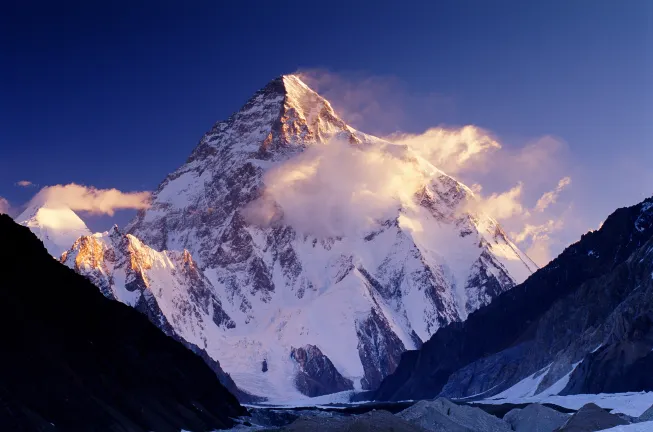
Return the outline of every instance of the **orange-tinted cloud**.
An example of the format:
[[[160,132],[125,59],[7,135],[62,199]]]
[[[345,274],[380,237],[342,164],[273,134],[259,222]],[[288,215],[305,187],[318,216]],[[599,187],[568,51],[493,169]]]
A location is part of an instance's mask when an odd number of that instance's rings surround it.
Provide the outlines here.
[[[65,185],[59,185],[49,186],[42,189],[31,199],[30,204],[44,205],[50,207],[68,207],[73,210],[101,214],[113,215],[116,210],[127,209],[144,209],[149,207],[150,192],[122,192],[116,189],[98,189],[72,183]]]
[[[396,133],[384,138],[390,141],[407,145],[420,154],[437,167],[447,173],[455,175],[467,167],[475,165],[490,152],[501,149],[501,145],[486,131],[473,125],[468,125],[461,128],[447,128],[439,127],[429,129],[421,134],[414,134]]]

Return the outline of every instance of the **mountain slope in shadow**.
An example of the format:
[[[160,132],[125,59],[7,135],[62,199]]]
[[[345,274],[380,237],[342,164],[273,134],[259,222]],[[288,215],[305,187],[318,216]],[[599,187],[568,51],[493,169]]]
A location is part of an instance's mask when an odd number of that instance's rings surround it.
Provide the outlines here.
[[[177,431],[181,430],[204,431],[233,426],[232,418],[246,413],[234,397],[219,382],[214,374],[200,358],[160,331],[143,315],[128,306],[108,300],[86,279],[54,260],[28,228],[17,225],[6,215],[0,215],[0,327],[3,333],[0,360],[0,430],[24,431],[29,430],[55,431],[59,430],[116,431]]]

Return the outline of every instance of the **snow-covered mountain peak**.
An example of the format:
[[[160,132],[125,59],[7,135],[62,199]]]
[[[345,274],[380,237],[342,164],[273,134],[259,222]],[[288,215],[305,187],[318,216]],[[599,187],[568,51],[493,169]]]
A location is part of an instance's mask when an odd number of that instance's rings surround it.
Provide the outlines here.
[[[146,268],[137,279],[146,281],[158,266],[147,268],[147,260],[137,258],[139,250],[188,252],[159,252],[179,258],[165,270],[173,275],[183,266],[205,282],[206,289],[187,291],[169,282],[147,292],[161,292],[162,313],[179,336],[205,350],[211,358],[218,360],[239,386],[248,392],[282,399],[297,396],[299,373],[330,365],[333,382],[322,382],[320,392],[340,391],[345,384],[367,389],[374,388],[396,365],[403,350],[417,348],[441,326],[466,319],[467,315],[525,279],[536,267],[505,235],[495,220],[467,205],[475,199],[469,188],[445,174],[410,149],[355,130],[338,117],[329,103],[295,76],[287,74],[270,82],[227,120],[216,123],[195,148],[186,163],[165,178],[153,195],[151,207],[137,215],[109,249],[118,250],[129,264],[106,267],[107,286],[113,284],[112,292],[122,292],[120,286],[125,286],[122,268]],[[301,230],[289,217],[292,212],[305,220],[322,216],[311,207],[331,199],[329,182],[339,179],[340,163],[359,157],[358,150],[401,164],[407,177],[416,171],[421,174],[408,182],[399,174],[391,186],[401,185],[401,201],[385,205],[372,216],[369,226],[335,235],[319,235]],[[258,224],[246,217],[245,208],[270,194],[269,173],[278,167],[321,149],[335,149],[333,142],[343,147],[325,180],[328,187],[309,194],[308,204],[290,208],[278,200],[284,196],[272,195],[272,208],[282,208],[283,216],[270,225]],[[202,325],[190,326],[191,319],[181,319],[189,310],[202,310],[204,304],[216,304],[223,313],[201,316]],[[315,365],[299,365],[290,354],[308,346],[315,355]],[[374,174],[363,180],[367,187],[386,180],[384,169],[367,170]],[[81,272],[99,277],[95,266],[68,264]],[[354,199],[344,210],[361,206]]]
[[[20,224],[29,227],[44,244],[49,253],[57,258],[72,245],[75,240],[81,236],[90,235],[90,231],[84,222],[74,211],[67,207],[63,206],[51,206],[47,204],[32,204],[14,219]]]

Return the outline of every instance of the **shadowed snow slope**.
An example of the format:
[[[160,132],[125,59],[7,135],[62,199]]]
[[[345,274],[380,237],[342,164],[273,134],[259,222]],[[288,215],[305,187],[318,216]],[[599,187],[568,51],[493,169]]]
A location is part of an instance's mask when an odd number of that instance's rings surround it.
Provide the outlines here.
[[[152,196],[151,208],[140,212],[125,230],[134,250],[144,243],[157,251],[186,250],[191,255],[201,289],[191,290],[167,276],[169,282],[158,284],[160,272],[177,272],[183,255],[165,251],[146,272],[152,293],[173,331],[217,359],[242,390],[280,400],[295,399],[307,391],[296,387],[298,373],[322,389],[342,390],[350,380],[355,388],[373,389],[395,368],[403,351],[417,348],[444,324],[464,320],[468,314],[528,277],[537,267],[509,240],[495,220],[476,210],[474,193],[406,147],[389,143],[352,129],[336,115],[328,102],[291,74],[274,80],[253,96],[239,112],[213,126],[179,169],[167,176]],[[85,265],[69,264],[83,274],[100,276],[113,283],[98,283],[105,292],[123,293],[119,300],[135,306],[139,300],[123,270],[113,274],[112,267],[87,258],[79,243],[75,257]],[[308,345],[320,352],[320,364],[337,369],[329,372],[311,367],[310,377],[291,354]]]

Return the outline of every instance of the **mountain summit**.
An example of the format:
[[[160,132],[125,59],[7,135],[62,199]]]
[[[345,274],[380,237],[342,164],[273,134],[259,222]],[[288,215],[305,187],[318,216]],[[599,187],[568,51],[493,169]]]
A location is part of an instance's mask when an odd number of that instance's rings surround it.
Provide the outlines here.
[[[32,204],[14,219],[18,223],[29,228],[44,244],[49,253],[53,256],[58,259],[64,251],[68,249],[79,236],[90,235],[91,232],[83,221],[74,211],[67,207],[63,206],[50,206],[46,204]]]
[[[166,253],[173,263],[159,266],[157,272],[192,265],[197,267],[196,285],[207,289],[179,289],[179,276],[174,284],[149,284],[150,299],[165,301],[158,308],[165,319],[152,318],[154,322],[168,322],[177,335],[218,361],[239,387],[250,393],[286,400],[303,395],[316,395],[357,388],[373,389],[396,368],[402,351],[419,348],[439,327],[466,319],[467,315],[525,279],[537,267],[509,240],[495,220],[473,208],[476,198],[469,188],[437,169],[410,149],[355,130],[338,117],[329,103],[294,75],[285,75],[270,82],[228,119],[214,124],[181,167],[167,176],[154,193],[151,208],[140,212],[125,230],[132,245],[142,243],[158,251],[187,251],[188,256]],[[338,143],[347,147],[340,160],[343,168],[322,180],[328,184],[345,175],[347,159],[372,154],[389,163],[403,163],[409,173],[419,173],[420,183],[401,185],[408,199],[393,201],[355,230],[333,235],[300,230],[292,221],[297,218],[324,217],[307,206],[287,206],[290,187],[270,196],[269,173],[283,168],[291,178],[310,177],[321,160],[319,156],[306,164],[303,157],[313,151],[333,148]],[[92,279],[102,274],[113,292],[134,291],[123,276],[107,274],[113,266],[104,265],[101,259],[84,257],[94,248],[82,248],[84,242],[77,242],[66,263]],[[247,216],[248,208],[264,199],[273,217],[265,224],[255,223]],[[321,201],[331,200],[334,189],[304,188],[305,195]],[[382,169],[364,183],[367,190],[386,179]],[[369,190],[356,194],[352,208],[362,207]],[[140,274],[156,271],[154,264]],[[346,216],[334,225],[348,222]]]

